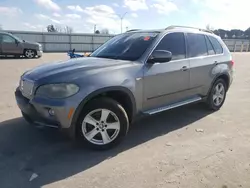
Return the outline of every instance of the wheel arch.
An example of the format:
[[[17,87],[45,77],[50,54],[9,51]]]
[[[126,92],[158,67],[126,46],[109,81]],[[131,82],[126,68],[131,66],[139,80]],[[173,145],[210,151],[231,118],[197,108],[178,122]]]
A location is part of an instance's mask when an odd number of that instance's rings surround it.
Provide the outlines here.
[[[132,92],[127,88],[120,86],[116,86],[112,87],[109,87],[100,89],[93,92],[88,95],[84,98],[78,106],[73,116],[71,126],[75,126],[77,122],[78,118],[80,114],[84,108],[85,105],[92,100],[99,97],[108,97],[113,99],[120,103],[121,103],[121,104],[125,110],[129,118],[130,123],[131,122],[136,113],[136,104],[134,96]],[[122,95],[117,97],[124,97],[121,102],[121,100],[116,100],[118,99],[113,96],[117,94],[118,94]]]
[[[32,50],[36,53],[34,54],[37,55],[37,50],[35,49],[28,48],[24,48],[23,51],[23,55],[25,55],[25,51],[28,50]]]
[[[210,93],[213,86],[215,82],[219,79],[223,79],[226,83],[226,88],[227,86],[226,90],[228,90],[230,83],[230,77],[228,73],[221,73],[217,75],[216,75],[212,82],[212,83],[208,92],[208,95]]]

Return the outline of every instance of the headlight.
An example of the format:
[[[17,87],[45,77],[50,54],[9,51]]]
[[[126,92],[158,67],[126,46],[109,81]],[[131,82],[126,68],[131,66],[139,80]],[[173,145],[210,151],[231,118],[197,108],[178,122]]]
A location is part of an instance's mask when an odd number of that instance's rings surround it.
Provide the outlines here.
[[[73,84],[61,83],[63,84],[50,84],[41,86],[37,89],[36,94],[36,95],[45,96],[49,98],[64,98],[69,97],[75,94],[79,91],[79,87],[77,85]]]
[[[40,44],[38,44],[38,50],[42,51],[40,50],[42,50],[42,45]]]

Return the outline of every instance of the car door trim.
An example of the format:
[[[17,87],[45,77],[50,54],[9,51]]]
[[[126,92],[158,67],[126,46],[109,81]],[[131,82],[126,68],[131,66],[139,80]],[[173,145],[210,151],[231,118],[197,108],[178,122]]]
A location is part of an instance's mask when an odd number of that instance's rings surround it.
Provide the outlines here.
[[[156,99],[157,98],[166,96],[179,93],[185,91],[187,91],[195,89],[202,87],[203,86],[194,86],[196,87],[186,89],[184,90],[180,90],[175,92],[163,94],[152,97],[147,98],[147,100]]]

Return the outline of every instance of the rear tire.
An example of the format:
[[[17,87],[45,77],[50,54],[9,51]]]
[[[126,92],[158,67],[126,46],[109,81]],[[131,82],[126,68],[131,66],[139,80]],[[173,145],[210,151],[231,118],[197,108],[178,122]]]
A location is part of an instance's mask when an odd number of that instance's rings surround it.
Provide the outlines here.
[[[34,50],[30,49],[26,49],[25,51],[24,49],[24,56],[27,58],[31,59],[36,57],[37,52]]]
[[[126,135],[129,129],[129,122],[128,117],[123,107],[116,101],[112,99],[108,98],[99,98],[92,101],[90,101],[84,108],[78,119],[76,132],[81,141],[85,144],[84,145],[92,149],[98,150],[102,150],[109,149],[115,146],[121,142]]]
[[[224,103],[225,102],[227,89],[225,81],[223,79],[219,79],[217,80],[216,80],[212,87],[207,99],[206,103],[210,110],[216,111],[220,109]]]

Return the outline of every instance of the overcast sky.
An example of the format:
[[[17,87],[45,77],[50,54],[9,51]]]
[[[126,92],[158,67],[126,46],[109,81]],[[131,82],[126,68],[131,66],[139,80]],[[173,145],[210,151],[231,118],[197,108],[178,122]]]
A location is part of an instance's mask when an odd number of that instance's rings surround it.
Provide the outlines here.
[[[75,32],[93,32],[95,23],[98,29],[108,28],[113,33],[120,33],[120,20],[118,16],[128,12],[124,19],[124,30],[127,26],[130,29],[138,28],[143,29],[164,28],[170,25],[183,25],[200,27],[204,28],[208,23],[214,28],[224,28],[226,29],[237,28],[245,30],[250,26],[249,18],[246,14],[249,12],[250,0],[0,0],[0,24],[4,29],[19,30],[36,30],[40,31],[44,30],[48,24],[65,25],[72,26]]]

